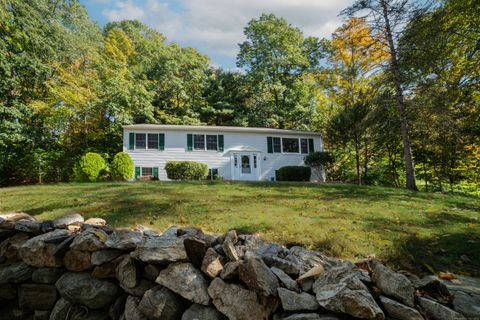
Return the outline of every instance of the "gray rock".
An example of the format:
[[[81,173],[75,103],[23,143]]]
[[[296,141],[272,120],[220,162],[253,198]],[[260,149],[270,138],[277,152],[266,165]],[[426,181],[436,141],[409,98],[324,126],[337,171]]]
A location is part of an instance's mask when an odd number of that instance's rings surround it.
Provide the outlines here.
[[[133,288],[139,284],[140,280],[140,275],[141,277],[140,271],[135,260],[128,255],[121,258],[119,263],[116,269],[116,276],[120,283],[123,288]]]
[[[271,267],[270,269],[285,287],[290,290],[295,291],[300,291],[300,289],[297,282],[294,280],[287,274],[282,270],[278,268],[274,267]]]
[[[373,272],[372,280],[375,285],[386,295],[397,299],[409,306],[412,307],[414,306],[414,286],[406,276],[402,274],[394,272],[390,269],[386,267],[376,260],[372,260],[370,263],[370,267],[372,268]]]
[[[156,283],[148,280],[142,279],[141,279],[139,283],[139,284],[132,288],[123,287],[120,283],[120,285],[128,294],[133,296],[142,297],[145,293],[147,291],[151,289],[157,285]]]
[[[389,316],[395,319],[402,320],[422,320],[424,319],[419,312],[415,309],[404,305],[400,303],[388,298],[384,296],[380,296],[380,300],[388,316]]]
[[[241,263],[240,261],[232,261],[225,264],[220,274],[220,277],[225,280],[238,279],[239,275],[239,267]]]
[[[32,281],[37,283],[44,284],[51,284],[55,283],[58,279],[65,271],[63,268],[39,268],[34,271],[32,275]]]
[[[109,248],[113,249],[126,250],[133,250],[141,243],[144,235],[140,232],[127,229],[117,229],[109,235],[105,244]]]
[[[41,224],[41,222],[32,220],[17,220],[15,224],[14,229],[18,231],[26,232],[31,233],[36,233],[40,232]]]
[[[466,293],[462,291],[455,291],[454,294],[453,306],[454,310],[464,315],[465,317],[470,318],[478,317],[480,314],[480,295],[475,295]]]
[[[173,320],[180,319],[184,309],[182,301],[177,295],[164,287],[158,286],[147,291],[144,295],[139,304],[139,309],[143,315],[148,315],[149,320]]]
[[[146,279],[151,281],[155,281],[159,274],[161,270],[161,269],[159,266],[151,264],[147,264],[144,269],[143,275],[142,276]]]
[[[5,221],[11,221],[26,220],[35,221],[35,218],[26,213],[20,212],[7,212],[3,213],[0,213],[0,222]]]
[[[203,260],[201,269],[205,274],[211,278],[214,278],[219,275],[223,268],[222,258],[213,248],[209,248],[206,253]]]
[[[87,273],[79,273],[67,272],[61,276],[55,285],[61,296],[71,301],[85,305],[90,308],[97,309],[104,307],[112,303],[119,294],[120,292],[118,286],[108,281],[96,279]]]
[[[118,264],[119,263],[116,260],[108,262],[98,266],[95,266],[93,270],[91,275],[96,278],[104,279],[109,278],[116,278],[116,268]]]
[[[17,287],[14,285],[9,283],[5,283],[0,285],[0,302],[1,300],[2,299],[11,300],[16,298],[17,294]]]
[[[263,319],[268,319],[272,311],[276,309],[278,301],[272,297],[258,297],[256,293],[246,289],[242,286],[237,284],[228,284],[219,278],[215,278],[211,283],[208,289],[209,294],[216,309],[225,315],[230,319],[240,320]]]
[[[359,269],[353,269],[353,273],[363,282],[369,284],[372,282],[371,278],[368,271],[367,270]]]
[[[421,308],[424,312],[428,319],[435,320],[442,320],[449,319],[447,320],[460,319],[465,319],[465,317],[459,313],[458,313],[451,309],[439,303],[424,297],[419,297],[418,302]]]
[[[93,265],[100,265],[104,263],[109,262],[119,257],[123,252],[119,250],[111,249],[105,249],[107,250],[103,250],[97,251],[92,253],[91,257],[91,261]]]
[[[343,320],[350,319],[352,318],[347,318],[339,315],[329,314],[325,314],[307,313],[304,313],[300,314],[294,314],[281,319],[284,320]]]
[[[238,261],[239,259],[239,255],[234,245],[234,244],[230,238],[226,238],[222,245],[222,248],[226,255],[230,261]]]
[[[168,288],[188,300],[198,304],[207,305],[210,303],[210,298],[208,294],[208,283],[203,274],[190,263],[175,263],[169,265],[166,269],[162,270],[156,280],[156,282]]]
[[[0,284],[13,283],[21,283],[31,278],[33,272],[34,272],[35,268],[26,264],[22,262],[18,262],[8,265],[0,266]]]
[[[70,315],[77,313],[79,310],[78,306],[77,306],[71,302],[63,298],[60,298],[55,304],[50,314],[50,316],[49,320],[63,320],[70,319]]]
[[[148,237],[143,240],[131,254],[136,259],[149,263],[169,263],[174,262],[187,261],[188,259],[184,245],[184,239],[175,237],[160,236],[158,237]]]
[[[23,284],[19,286],[18,295],[18,299],[20,308],[41,310],[49,310],[54,306],[57,299],[57,292],[55,286],[51,285],[43,284]]]
[[[33,320],[49,320],[50,315],[51,311],[49,310],[36,310],[34,311]]]
[[[0,248],[0,255],[11,261],[15,261],[20,260],[19,252],[19,248],[28,240],[30,235],[28,233],[20,232],[10,237],[2,242],[1,241]]]
[[[274,256],[264,256],[263,259],[266,264],[271,267],[275,267],[282,270],[283,271],[288,274],[293,276],[297,276],[300,272],[300,270],[298,266],[294,263],[290,261]]]
[[[58,229],[53,231],[31,238],[24,243],[19,249],[19,255],[24,262],[30,265],[38,267],[57,267],[62,265],[62,260],[55,256],[56,244],[49,241],[55,241],[56,239],[69,236],[69,231],[62,229]]]
[[[82,215],[78,213],[69,213],[57,218],[52,221],[54,228],[65,228],[71,225],[77,226],[81,225],[84,221],[84,219]]]
[[[90,218],[86,220],[85,219],[84,224],[96,226],[105,226],[107,221],[101,218]]]
[[[300,293],[297,293],[284,288],[278,288],[277,290],[283,309],[287,311],[312,310],[316,310],[320,307],[314,296],[304,292]]]
[[[123,315],[124,320],[147,320],[148,318],[141,312],[139,308],[140,298],[131,296],[128,296],[126,300],[124,312],[124,317]]]
[[[308,292],[312,291],[313,287],[313,285],[315,281],[313,278],[310,278],[300,283],[301,290],[305,292]]]
[[[188,238],[184,239],[184,244],[188,259],[196,268],[200,269],[202,265],[203,260],[206,253],[207,247],[206,243],[203,240],[191,237],[192,238]]]
[[[203,306],[198,304],[192,304],[183,314],[181,320],[227,320],[227,318],[215,309],[210,307]]]
[[[277,288],[279,287],[279,283],[277,278],[274,274],[261,259],[251,258],[247,258],[244,263],[240,265],[239,270],[239,275],[241,280],[251,289],[263,295],[267,296],[271,295],[276,296],[277,294]]]
[[[370,319],[384,319],[384,315],[382,311],[376,303],[367,288],[355,275],[348,264],[343,266],[333,267],[321,273],[319,277],[315,282],[313,286],[313,290],[316,295],[317,300],[322,307],[333,312],[345,313],[359,318]]]
[[[298,246],[294,246],[289,249],[288,255],[284,258],[289,261],[295,265],[300,269],[300,273],[306,272],[316,266],[321,265],[326,269],[341,264],[345,263],[338,259],[328,257],[317,251],[307,249],[303,247]],[[284,271],[288,273],[285,269]]]
[[[91,253],[87,251],[70,250],[66,252],[63,261],[64,265],[67,270],[79,272],[88,270],[93,268],[91,261]]]
[[[107,235],[104,231],[95,228],[91,228],[84,231],[78,234],[75,238],[70,246],[71,249],[76,250],[87,251],[92,252],[100,250],[105,248],[105,242],[107,239]]]
[[[124,312],[125,308],[126,300],[128,296],[129,295],[123,294],[121,294],[109,308],[108,314],[111,320],[120,320]]]

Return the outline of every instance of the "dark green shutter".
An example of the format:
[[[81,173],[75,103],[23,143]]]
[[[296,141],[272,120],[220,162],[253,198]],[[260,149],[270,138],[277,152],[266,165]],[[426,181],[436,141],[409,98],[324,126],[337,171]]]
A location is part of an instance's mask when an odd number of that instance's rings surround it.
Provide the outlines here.
[[[127,149],[132,150],[133,150],[135,145],[135,133],[131,132],[129,134],[129,148]]]
[[[212,169],[212,180],[217,180],[218,178],[218,169]]]
[[[137,180],[140,175],[141,168],[139,167],[135,167],[135,180],[136,178]]]
[[[312,139],[308,139],[309,145],[309,153],[311,153],[315,151],[314,148],[314,140]]]
[[[161,133],[160,135],[159,133],[159,141],[158,150],[164,150],[165,146],[165,134]],[[157,169],[158,171],[158,168]]]
[[[272,137],[267,137],[267,147],[268,153],[273,153],[273,141]]]
[[[224,135],[218,135],[218,151],[219,151],[223,152],[224,150]]]
[[[158,167],[153,167],[153,177],[158,180],[159,176],[159,174]]]
[[[193,149],[193,139],[192,134],[187,134],[187,149],[188,151],[192,151]]]

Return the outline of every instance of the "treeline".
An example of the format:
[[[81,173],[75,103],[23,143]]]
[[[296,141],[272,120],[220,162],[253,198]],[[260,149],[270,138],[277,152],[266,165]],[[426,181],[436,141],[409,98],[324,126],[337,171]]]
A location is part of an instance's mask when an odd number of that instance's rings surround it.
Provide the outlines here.
[[[112,22],[101,28],[92,21],[77,0],[0,0],[0,185],[7,185],[38,182],[40,175],[46,183],[71,180],[74,166],[85,152],[99,152],[107,160],[121,150],[122,124],[140,123],[231,125],[305,129],[323,131],[326,148],[336,159],[329,169],[329,179],[358,183],[403,186],[407,181],[406,164],[413,164],[420,187],[430,190],[459,189],[476,190],[480,184],[480,78],[480,8],[476,0],[436,2],[434,6],[417,8],[392,0],[361,1],[344,12],[345,22],[333,35],[331,40],[308,37],[284,19],[268,14],[252,19],[245,28],[246,41],[240,45],[237,63],[241,73],[213,68],[208,57],[191,48],[168,42],[162,34],[136,21]],[[386,4],[392,25],[390,42],[382,19],[355,16],[356,11],[374,12]],[[412,150],[413,162],[405,162],[405,150]],[[399,93],[402,97],[404,112],[399,107]]]

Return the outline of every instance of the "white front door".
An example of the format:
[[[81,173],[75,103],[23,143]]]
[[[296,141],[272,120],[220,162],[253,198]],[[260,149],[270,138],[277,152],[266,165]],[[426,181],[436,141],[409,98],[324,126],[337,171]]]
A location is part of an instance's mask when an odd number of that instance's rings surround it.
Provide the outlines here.
[[[260,166],[259,157],[257,153],[250,153],[240,152],[233,154],[233,160],[234,180],[238,180],[253,181],[259,180],[259,175],[260,171],[259,164]]]

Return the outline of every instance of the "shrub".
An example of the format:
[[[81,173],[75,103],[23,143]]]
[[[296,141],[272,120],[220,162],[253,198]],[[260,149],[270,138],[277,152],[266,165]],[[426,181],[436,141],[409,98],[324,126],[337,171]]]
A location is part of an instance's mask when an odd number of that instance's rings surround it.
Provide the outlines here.
[[[334,159],[331,153],[327,152],[312,152],[305,157],[305,164],[310,167],[328,166],[330,164],[334,162]]]
[[[168,178],[174,180],[198,180],[206,178],[208,174],[208,165],[200,163],[193,161],[168,161],[165,166],[166,173]]]
[[[81,181],[96,181],[98,177],[100,172],[105,168],[105,161],[100,154],[91,152],[89,152],[82,156],[80,160],[75,167],[75,176],[76,180]]]
[[[276,175],[277,180],[280,181],[310,181],[311,169],[310,167],[300,166],[284,166],[277,170]]]
[[[111,172],[113,179],[120,180],[126,180],[130,179],[134,177],[134,163],[131,157],[128,153],[124,152],[120,152],[115,155],[113,160],[111,164]]]

